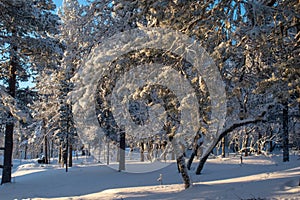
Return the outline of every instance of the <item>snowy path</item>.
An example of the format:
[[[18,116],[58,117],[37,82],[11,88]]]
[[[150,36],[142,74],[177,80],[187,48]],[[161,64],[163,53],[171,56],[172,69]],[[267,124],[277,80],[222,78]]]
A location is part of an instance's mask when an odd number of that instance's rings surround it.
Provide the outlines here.
[[[247,199],[251,198],[300,199],[300,187],[297,185],[300,177],[300,161],[297,156],[291,156],[291,161],[288,163],[282,163],[279,157],[268,158],[261,156],[258,157],[254,156],[243,159],[245,164],[239,165],[239,158],[221,159],[209,159],[205,167],[201,176],[197,176],[190,172],[193,183],[193,187],[187,190],[183,190],[181,178],[177,172],[175,163],[157,171],[145,173],[133,173],[119,172],[102,164],[93,164],[77,165],[69,169],[68,173],[62,168],[56,166],[42,167],[36,164],[30,164],[20,165],[18,169],[14,172],[15,182],[13,183],[0,186],[0,200],[27,199],[124,199],[212,199]],[[157,181],[159,174],[163,174],[163,184],[161,187]]]

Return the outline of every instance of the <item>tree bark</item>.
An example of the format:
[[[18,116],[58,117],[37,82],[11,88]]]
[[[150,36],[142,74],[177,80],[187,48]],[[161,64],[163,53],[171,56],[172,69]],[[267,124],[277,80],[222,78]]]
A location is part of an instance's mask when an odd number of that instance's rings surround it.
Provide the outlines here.
[[[9,113],[8,120],[9,120],[6,125],[5,133],[4,160],[2,174],[2,179],[1,184],[7,183],[11,182],[12,159],[13,151],[13,138],[14,126],[13,117],[11,113]],[[17,60],[15,56],[14,57],[14,52],[18,51],[16,46],[14,46],[11,58],[10,72],[10,76],[8,82],[8,92],[11,97],[15,98],[16,88],[16,82]],[[15,35],[14,31],[13,31],[12,35]]]

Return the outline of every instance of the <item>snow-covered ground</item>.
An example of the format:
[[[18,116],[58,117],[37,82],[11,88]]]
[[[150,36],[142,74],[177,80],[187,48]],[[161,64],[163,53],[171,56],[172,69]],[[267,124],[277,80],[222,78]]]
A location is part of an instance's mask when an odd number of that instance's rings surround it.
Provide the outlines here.
[[[66,173],[64,168],[59,167],[57,164],[43,165],[37,164],[36,160],[26,161],[15,160],[14,166],[13,179],[13,183],[5,184],[0,186],[0,200],[29,199],[79,199],[88,200],[93,199],[97,200],[101,199],[106,200],[113,199],[117,200],[126,199],[130,200],[137,199],[221,199],[300,199],[300,186],[298,186],[300,177],[300,162],[299,155],[294,155],[290,157],[290,162],[283,163],[281,155],[266,156],[251,156],[243,159],[243,163],[241,166],[239,157],[222,158],[209,159],[204,168],[202,174],[198,177],[191,169],[190,173],[193,184],[191,188],[184,190],[180,174],[178,174],[175,163],[167,164],[165,167],[155,171],[150,170],[156,163],[149,165],[147,163],[129,162],[126,167],[132,169],[137,168],[143,168],[149,172],[141,173],[137,173],[119,172],[103,164],[94,162],[90,159],[83,158],[75,161],[74,166]],[[157,180],[162,173],[162,186]],[[195,168],[196,164],[191,167]]]

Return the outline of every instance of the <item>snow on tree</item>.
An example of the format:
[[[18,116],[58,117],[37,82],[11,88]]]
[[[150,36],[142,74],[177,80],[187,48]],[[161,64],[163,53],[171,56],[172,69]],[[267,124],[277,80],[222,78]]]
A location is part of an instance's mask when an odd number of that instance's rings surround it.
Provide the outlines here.
[[[55,7],[52,1],[39,1],[35,0],[27,1],[19,1],[17,0],[9,1],[4,0],[0,2],[1,14],[0,18],[1,24],[1,34],[0,38],[1,56],[1,65],[0,78],[6,87],[7,92],[11,98],[15,98],[18,82],[27,80],[33,73],[37,73],[47,67],[46,63],[51,54],[56,52],[56,43],[52,40],[51,35],[57,32],[57,16],[51,12]],[[14,117],[11,112],[7,115],[8,122],[6,123],[5,134],[5,143],[4,164],[2,180],[2,183],[6,183],[11,181],[11,174],[12,152],[13,147]]]
[[[70,40],[71,49],[66,58],[70,58],[70,66],[76,66],[74,71],[79,72],[72,80],[76,83],[81,78],[85,65],[90,61],[89,53],[97,53],[97,44],[101,45],[112,36],[134,28],[144,29],[157,27],[175,30],[197,40],[212,57],[221,73],[223,80],[226,85],[227,105],[227,113],[225,126],[213,131],[208,129],[209,125],[216,120],[212,114],[212,109],[219,106],[212,103],[208,87],[209,81],[197,78],[192,81],[198,82],[196,95],[199,105],[200,125],[193,132],[191,137],[183,138],[187,144],[191,143],[200,129],[204,139],[202,147],[203,151],[196,173],[200,173],[209,154],[224,136],[237,130],[243,131],[245,135],[245,146],[247,150],[249,136],[259,127],[264,125],[269,119],[279,99],[282,99],[278,93],[278,87],[293,93],[292,101],[299,100],[299,72],[297,68],[298,64],[297,48],[299,41],[298,24],[299,18],[296,14],[299,10],[299,3],[287,1],[218,1],[210,0],[205,2],[193,1],[168,1],[164,0],[156,1],[130,1],[93,1],[87,6],[76,6],[74,2],[66,1],[70,6],[70,10],[65,13],[72,11],[75,17],[67,19],[70,23],[71,29],[65,37]],[[99,80],[96,99],[98,108],[97,113],[100,125],[116,135],[118,131],[112,131],[118,127],[114,124],[109,105],[110,101],[104,98],[116,95],[112,92],[116,84],[118,75],[129,72],[130,66],[149,61],[153,64],[157,61],[168,63],[177,56],[168,54],[169,58],[163,57],[161,52],[150,49],[142,49],[128,53],[123,57],[114,52],[110,54],[120,56],[101,69],[108,74],[106,78]],[[138,124],[143,124],[147,119],[147,113],[152,105],[165,103],[160,93],[171,95],[171,91],[165,90],[153,90],[156,86],[146,85],[137,89],[129,99],[124,99],[123,103],[131,102],[128,115]],[[85,131],[86,140],[94,140],[97,144],[96,128]],[[163,109],[163,113],[157,119],[164,119],[164,117],[180,116],[174,108],[171,113]],[[81,98],[87,98],[84,93],[90,94],[90,88],[82,88],[74,94]],[[134,82],[127,82],[118,91],[122,97],[122,92],[131,91],[130,84],[134,85]],[[191,78],[195,76],[196,72],[192,70],[181,73]],[[86,101],[79,101],[79,105],[83,107],[88,106]],[[282,27],[289,27],[283,37]],[[182,60],[178,59],[176,64],[183,65]],[[171,123],[170,130],[177,125]],[[157,105],[157,109],[152,112],[157,112],[161,107]],[[91,69],[90,73],[98,73]],[[289,125],[285,119],[285,127]],[[96,80],[81,80],[95,82]],[[121,45],[119,51],[123,50]],[[163,120],[157,122],[165,123]],[[113,140],[114,135],[110,135]],[[186,184],[188,188],[188,179]]]
[[[289,161],[289,112],[290,107],[294,110],[292,107],[297,108],[297,103],[299,95],[299,81],[300,71],[298,67],[299,65],[299,38],[297,38],[299,33],[299,17],[298,15],[300,7],[299,2],[289,1],[274,1],[269,4],[258,2],[253,2],[246,7],[247,13],[252,26],[251,33],[249,36],[250,45],[249,46],[250,50],[255,49],[256,53],[253,53],[252,62],[253,62],[252,66],[256,67],[264,77],[259,80],[257,91],[272,98],[276,105],[280,105],[282,131],[283,161]],[[255,60],[254,56],[258,56]]]
[[[110,36],[119,31],[124,30],[125,23],[127,18],[124,18],[118,15],[112,15],[113,10],[115,7],[111,1],[91,1],[90,4],[82,5],[77,1],[71,1],[67,0],[63,2],[63,6],[60,14],[63,24],[61,27],[61,32],[60,36],[61,42],[65,45],[66,49],[65,48],[62,63],[62,69],[61,76],[66,78],[62,79],[61,80],[62,89],[61,106],[62,115],[61,121],[69,121],[67,119],[72,107],[69,103],[73,100],[66,98],[66,94],[73,89],[72,83],[70,80],[74,74],[81,66],[83,62],[88,56],[94,46],[102,42],[105,38]],[[97,142],[91,145],[93,146],[97,145]],[[67,130],[64,130],[64,136]],[[84,144],[87,146],[92,144]],[[60,127],[66,127],[65,125]],[[99,141],[97,138],[96,141]]]
[[[56,62],[58,66],[53,69],[48,69],[41,72],[39,74],[36,78],[35,83],[35,87],[38,92],[38,98],[34,101],[34,105],[31,106],[34,111],[34,119],[36,123],[40,122],[42,129],[43,134],[40,136],[43,138],[40,143],[44,145],[44,153],[46,164],[48,164],[49,158],[49,154],[50,150],[49,145],[51,143],[56,143],[58,138],[56,137],[56,133],[59,128],[59,103],[60,84],[58,79],[59,67],[58,58],[56,58]],[[55,58],[52,59],[55,61]]]

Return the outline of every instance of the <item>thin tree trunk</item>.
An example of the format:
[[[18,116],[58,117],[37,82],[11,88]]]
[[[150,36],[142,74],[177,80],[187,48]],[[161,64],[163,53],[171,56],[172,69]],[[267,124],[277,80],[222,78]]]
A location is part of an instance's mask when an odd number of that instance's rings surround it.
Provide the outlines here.
[[[144,162],[144,142],[141,142],[140,147],[140,161],[143,162]]]
[[[225,158],[226,155],[224,154],[226,153],[225,150],[225,142],[226,144],[225,136],[224,136],[221,141],[222,151],[222,158]]]
[[[6,125],[5,133],[4,160],[2,174],[2,179],[1,184],[7,183],[11,182],[12,161],[13,149],[13,138],[14,126],[13,117],[11,113],[9,113],[8,120],[7,124]],[[11,64],[9,67],[10,72],[10,76],[8,82],[8,88],[9,88],[8,92],[13,98],[15,97],[16,89],[16,72],[17,66],[16,57],[12,55],[11,58]],[[14,45],[12,54],[17,51],[17,47],[15,46]],[[15,31],[12,31],[13,36],[15,35]]]
[[[191,165],[195,156],[197,155],[197,152],[199,147],[197,146],[193,151],[191,154],[189,159],[187,163],[187,169],[190,170],[191,169]]]
[[[198,175],[202,173],[201,172],[203,168],[205,163],[209,156],[209,154],[206,155],[206,156],[201,159],[196,170],[196,174]]]
[[[249,138],[249,134],[245,128],[245,137],[243,143],[243,148],[245,153],[245,157],[248,156],[249,152],[248,154],[248,148]]]
[[[283,104],[283,162],[288,162],[289,160],[289,140],[288,123],[288,103],[286,100]]]
[[[272,152],[274,148],[273,146],[273,142],[274,141],[270,140],[269,145],[269,152],[271,153]],[[270,138],[274,137],[273,136],[273,132],[271,128],[270,129]]]
[[[213,149],[218,143],[222,138],[222,137],[226,136],[226,134],[232,131],[236,128],[241,127],[241,126],[253,123],[255,123],[260,122],[265,120],[262,118],[265,114],[265,112],[264,112],[256,119],[252,120],[248,120],[242,121],[238,123],[233,124],[225,130],[220,134],[218,139],[214,141],[214,144],[208,149],[207,149],[205,153],[204,151],[204,155],[201,159],[196,170],[196,174],[201,174],[201,172],[206,161],[207,160],[210,153]]]
[[[109,142],[110,142],[108,138],[107,140],[107,156],[106,154],[107,158],[107,165],[109,165],[109,163],[110,155],[109,157],[110,151],[110,146]]]
[[[69,147],[69,158],[68,163],[69,161],[69,167],[72,167],[72,150],[73,152],[72,144],[70,144]]]
[[[262,147],[261,144],[262,144],[261,141],[262,135],[259,131],[258,136],[258,142],[259,140],[257,148],[257,153],[258,155],[261,154]]]
[[[175,160],[175,155],[174,148],[171,153],[171,160]]]
[[[124,170],[125,170],[125,132],[124,130],[126,129],[122,128],[120,131],[120,152],[119,150],[120,154],[119,169],[119,171]]]
[[[25,161],[27,159],[27,155],[28,145],[26,142],[25,146],[24,157]]]
[[[62,155],[62,146],[60,143],[59,148],[58,160],[60,164],[63,162]]]
[[[55,157],[54,156],[53,154],[54,152],[54,141],[52,138],[51,144],[50,157],[51,158]]]
[[[46,130],[45,124],[46,125],[45,119],[43,119],[43,124],[42,128],[44,132],[44,150],[45,164],[46,164],[50,163],[48,161],[48,140]]]
[[[195,156],[197,155],[199,147],[202,145],[203,141],[203,140],[199,142],[199,141],[202,136],[199,134],[197,134],[194,138],[193,146],[193,150],[192,154],[191,154],[189,159],[187,163],[187,169],[190,170],[192,162],[193,162]]]

